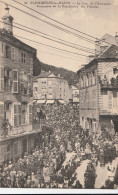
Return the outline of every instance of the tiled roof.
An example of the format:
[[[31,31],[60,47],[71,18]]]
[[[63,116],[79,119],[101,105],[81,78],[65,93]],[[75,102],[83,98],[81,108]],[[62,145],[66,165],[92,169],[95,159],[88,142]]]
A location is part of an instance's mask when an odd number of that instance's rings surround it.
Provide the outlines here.
[[[111,45],[111,46],[107,48],[104,52],[97,57],[97,59],[104,58],[118,58],[118,47],[115,45]]]
[[[43,73],[39,73],[41,74],[37,76],[34,76],[33,80],[35,81],[36,79],[41,78],[46,78],[52,73],[50,72],[41,72]]]

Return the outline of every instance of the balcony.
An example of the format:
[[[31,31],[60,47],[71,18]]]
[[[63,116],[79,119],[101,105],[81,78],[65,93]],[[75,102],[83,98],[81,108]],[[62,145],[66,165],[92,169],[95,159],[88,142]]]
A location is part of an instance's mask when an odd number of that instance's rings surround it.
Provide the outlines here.
[[[14,138],[23,136],[31,134],[38,132],[41,132],[41,125],[40,123],[36,123],[36,124],[27,125],[23,125],[19,127],[14,127],[2,128],[0,131],[1,132],[2,132],[0,135],[0,141],[2,141]]]
[[[118,89],[118,83],[117,85],[107,84],[101,84],[101,89],[105,89],[109,90],[110,88],[110,90],[114,89]]]
[[[111,90],[114,89],[118,89],[118,76],[115,77],[117,78],[113,78],[113,76],[109,81],[105,75],[104,79],[101,80],[99,77],[99,82],[101,86],[101,90],[102,89],[110,90],[109,89]]]

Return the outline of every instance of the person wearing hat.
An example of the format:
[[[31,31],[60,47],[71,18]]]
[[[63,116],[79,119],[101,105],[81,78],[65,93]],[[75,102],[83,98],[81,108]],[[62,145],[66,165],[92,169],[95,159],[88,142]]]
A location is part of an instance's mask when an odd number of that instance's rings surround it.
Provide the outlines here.
[[[55,172],[54,163],[52,163],[54,162],[50,163],[49,169],[50,181],[51,183],[52,181],[53,174],[55,174]]]
[[[31,177],[29,176],[28,175],[25,186],[26,188],[30,188],[31,186]]]
[[[43,174],[44,182],[46,183],[50,182],[49,169],[49,165],[48,164],[44,166],[43,169]]]
[[[63,188],[64,179],[63,178],[61,174],[62,173],[58,173],[57,178],[58,188]]]
[[[11,169],[13,165],[12,164],[10,160],[9,163],[8,168]]]

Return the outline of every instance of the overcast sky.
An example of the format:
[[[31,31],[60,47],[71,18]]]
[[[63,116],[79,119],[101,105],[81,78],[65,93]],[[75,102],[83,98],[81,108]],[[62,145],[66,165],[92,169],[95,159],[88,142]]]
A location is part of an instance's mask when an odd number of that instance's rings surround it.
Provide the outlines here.
[[[64,2],[76,3],[72,6],[77,6],[78,1],[78,8],[57,8],[59,7],[53,8],[42,8],[37,6],[36,2],[43,2],[40,0],[16,0],[22,3],[27,2],[27,6],[54,19],[80,31],[86,33],[95,37],[99,38],[105,34],[110,34],[114,36],[118,30],[118,0],[101,0],[97,1],[93,0],[84,0],[83,2],[88,4],[98,2],[99,3],[106,3],[109,5],[99,5],[99,8],[87,8],[87,5],[83,9],[79,4],[80,2],[82,6],[82,0],[70,0]],[[45,63],[59,67],[62,67],[76,72],[80,68],[82,64],[86,64],[86,57],[57,51],[48,47],[36,44],[30,41],[27,41],[21,38],[18,38],[33,47],[37,49],[37,55],[40,60]],[[39,20],[17,10],[9,6],[10,8],[10,13],[14,18],[14,22],[18,23],[39,31],[64,40],[70,42],[89,48],[94,49],[94,45],[75,36],[71,34],[71,35],[49,26],[49,25],[44,23]],[[86,52],[53,42],[36,35],[30,34],[32,33],[25,32],[14,27],[13,32],[15,36],[17,35],[26,38],[42,43],[46,44],[62,49],[87,56],[92,54]],[[21,9],[40,18],[66,29],[66,28],[47,19],[37,13],[26,8],[22,6],[11,0],[3,0],[3,1]],[[2,3],[0,3],[0,21],[5,12],[5,5]],[[85,37],[85,35],[72,31],[78,34]],[[52,2],[59,2],[59,0],[56,0]],[[0,28],[2,28],[2,24],[0,22]]]

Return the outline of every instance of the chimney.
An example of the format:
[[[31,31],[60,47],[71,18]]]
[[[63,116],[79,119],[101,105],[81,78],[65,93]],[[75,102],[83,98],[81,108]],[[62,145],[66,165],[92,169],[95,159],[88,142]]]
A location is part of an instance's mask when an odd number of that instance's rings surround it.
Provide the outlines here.
[[[3,23],[3,29],[5,29],[8,33],[13,34],[13,19],[14,19],[11,15],[10,17],[9,10],[11,8],[9,8],[7,4],[6,3],[5,11],[6,9],[6,14],[2,17]]]
[[[96,56],[94,55],[89,55],[89,62],[93,60]]]
[[[98,55],[99,55],[101,51],[100,50],[100,44],[98,39],[96,39],[95,44],[95,54]]]

